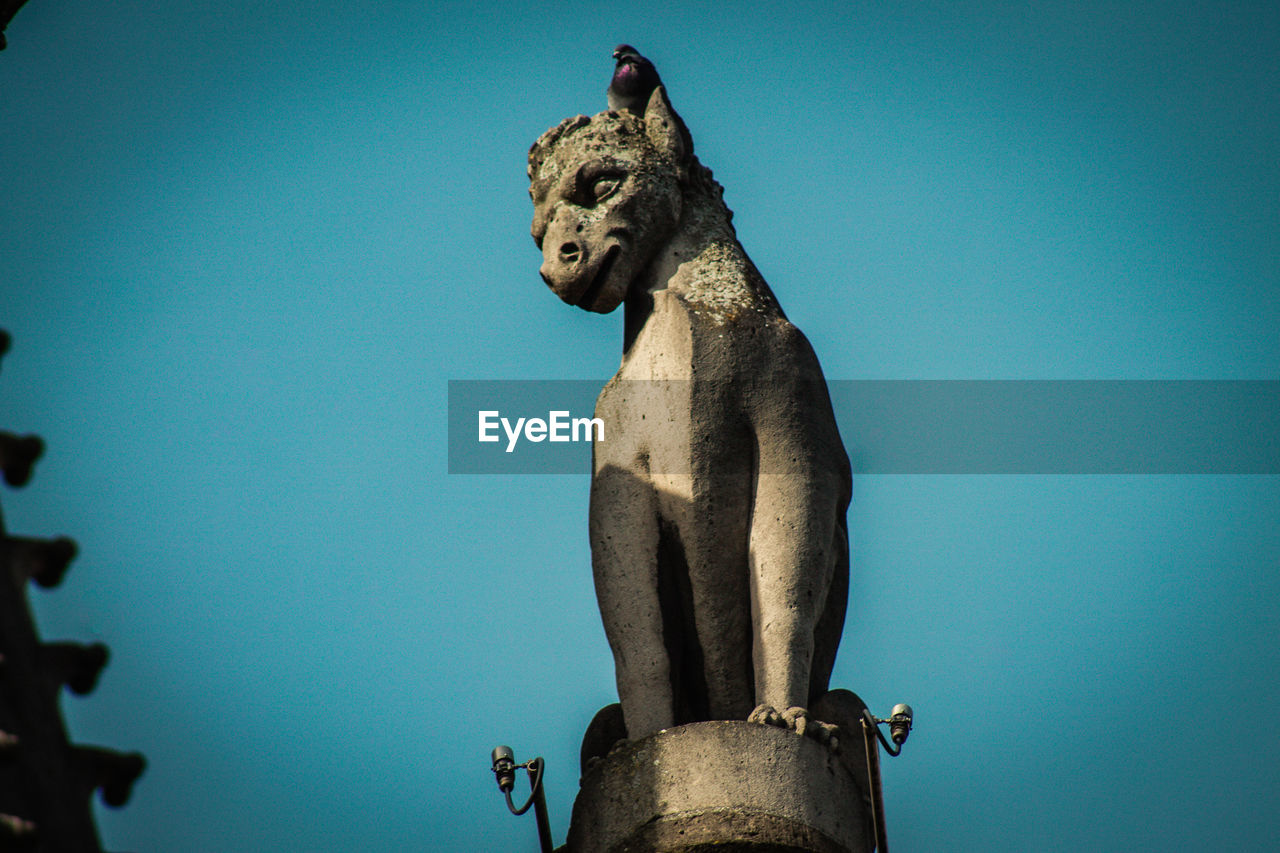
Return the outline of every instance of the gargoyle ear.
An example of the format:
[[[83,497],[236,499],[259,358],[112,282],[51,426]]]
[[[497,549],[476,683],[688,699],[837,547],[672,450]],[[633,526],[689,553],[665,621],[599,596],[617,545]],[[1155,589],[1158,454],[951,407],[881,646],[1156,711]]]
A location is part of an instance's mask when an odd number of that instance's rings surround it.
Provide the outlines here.
[[[671,106],[663,86],[657,86],[651,95],[644,114],[645,130],[650,141],[657,149],[670,157],[677,165],[683,174],[692,156],[692,140],[681,119]]]

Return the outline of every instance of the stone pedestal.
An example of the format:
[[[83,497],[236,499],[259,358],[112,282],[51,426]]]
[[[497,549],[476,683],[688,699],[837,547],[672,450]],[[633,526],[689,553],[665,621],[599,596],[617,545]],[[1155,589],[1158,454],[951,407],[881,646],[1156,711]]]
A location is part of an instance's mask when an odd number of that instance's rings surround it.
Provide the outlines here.
[[[854,732],[842,742],[840,756],[812,739],[787,730],[747,722],[719,721],[691,724],[669,729],[638,741],[624,743],[587,770],[575,803],[565,851],[569,853],[826,853],[869,853],[875,846],[862,740]]]

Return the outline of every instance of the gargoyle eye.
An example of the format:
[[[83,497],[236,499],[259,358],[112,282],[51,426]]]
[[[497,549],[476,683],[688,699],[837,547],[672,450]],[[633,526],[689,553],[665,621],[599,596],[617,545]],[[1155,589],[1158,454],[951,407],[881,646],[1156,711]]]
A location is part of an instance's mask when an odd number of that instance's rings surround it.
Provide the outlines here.
[[[616,176],[604,176],[596,179],[592,184],[591,189],[592,198],[597,203],[601,202],[613,195],[618,189],[622,182],[620,178]]]
[[[609,198],[617,192],[625,181],[626,173],[608,163],[596,163],[584,166],[575,175],[571,200],[580,206],[590,208]]]

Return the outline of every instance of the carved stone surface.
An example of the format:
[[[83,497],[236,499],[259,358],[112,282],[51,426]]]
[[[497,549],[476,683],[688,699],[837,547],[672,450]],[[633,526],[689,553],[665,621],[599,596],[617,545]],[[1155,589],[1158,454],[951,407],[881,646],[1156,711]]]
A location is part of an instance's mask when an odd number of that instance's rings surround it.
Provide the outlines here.
[[[723,721],[684,725],[624,744],[593,765],[582,781],[565,850],[569,853],[694,853],[698,851],[739,851],[745,853],[865,853],[874,847],[862,759],[856,749],[846,749],[840,757],[822,744],[781,729],[742,722]]]
[[[601,754],[624,733],[635,740],[685,722],[752,719],[828,737],[832,729],[808,718],[805,709],[826,692],[843,624],[848,589],[847,509],[850,497],[850,471],[817,358],[806,339],[789,320],[736,238],[720,187],[693,154],[691,138],[660,85],[651,94],[641,116],[627,109],[567,119],[537,140],[529,155],[534,238],[543,252],[542,278],[564,301],[601,314],[626,304],[622,367],[599,395],[595,414],[607,423],[607,441],[595,444],[589,531],[597,596],[614,659],[622,714],[596,721],[583,758]]]

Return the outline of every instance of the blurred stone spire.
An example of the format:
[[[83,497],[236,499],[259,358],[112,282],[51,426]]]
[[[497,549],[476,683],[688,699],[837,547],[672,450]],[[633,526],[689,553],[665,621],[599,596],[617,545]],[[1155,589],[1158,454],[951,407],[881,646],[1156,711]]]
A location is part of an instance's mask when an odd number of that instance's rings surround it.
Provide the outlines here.
[[[105,645],[41,641],[26,597],[30,582],[47,589],[58,586],[77,551],[74,541],[63,537],[48,539],[8,535],[0,518],[0,850],[39,851],[43,853],[100,853],[101,849],[92,813],[91,796],[96,789],[108,805],[121,806],[128,800],[132,786],[145,767],[143,755],[69,743],[58,699],[64,686],[80,695],[92,691],[109,655]],[[9,487],[25,485],[45,445],[38,437],[0,432],[0,472]],[[0,330],[0,356],[9,348],[9,335]]]

